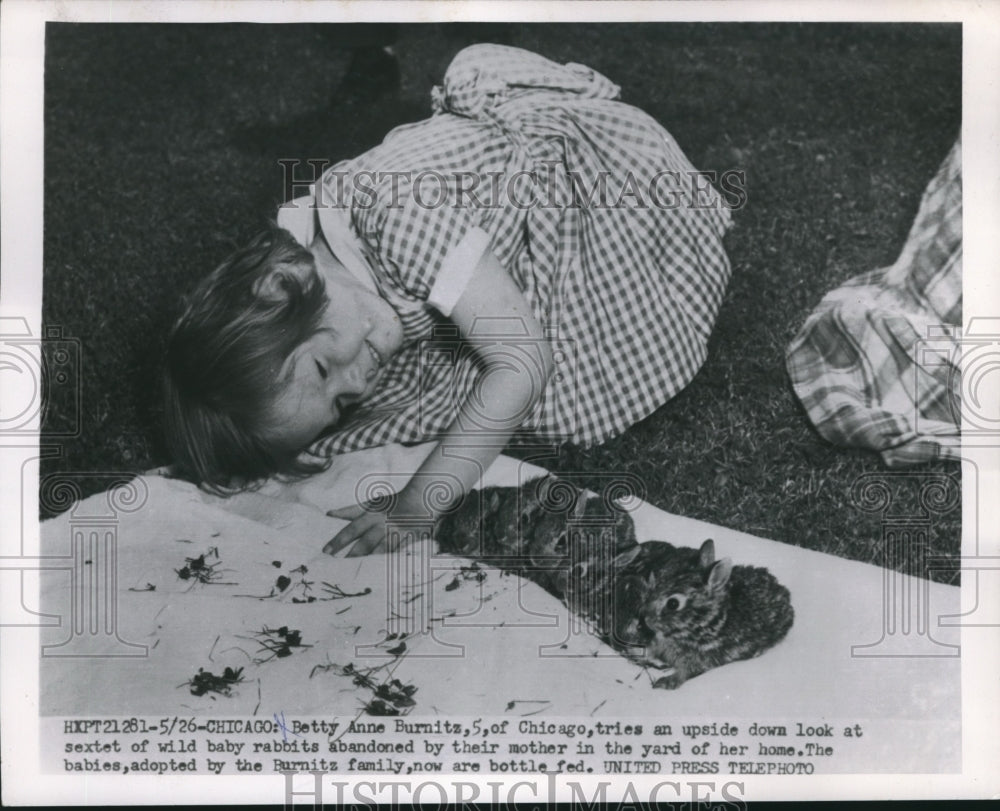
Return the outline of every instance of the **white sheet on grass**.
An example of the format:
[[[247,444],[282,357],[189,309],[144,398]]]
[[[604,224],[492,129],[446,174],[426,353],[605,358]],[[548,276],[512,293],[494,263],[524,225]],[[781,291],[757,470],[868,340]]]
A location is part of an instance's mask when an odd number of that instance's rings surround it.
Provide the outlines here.
[[[481,583],[460,573],[470,563],[417,546],[403,555],[332,559],[320,549],[345,523],[325,516],[326,509],[353,503],[356,484],[369,473],[402,484],[430,449],[393,446],[342,456],[330,471],[306,481],[222,500],[153,473],[135,483],[149,490],[141,507],[117,517],[116,618],[106,654],[143,652],[116,641],[146,647],[145,656],[41,657],[41,707],[45,715],[263,715],[355,715],[372,695],[326,665],[369,667],[388,663],[394,677],[416,686],[414,714],[563,716],[787,720],[880,720],[917,724],[904,743],[912,751],[899,766],[924,771],[959,757],[960,677],[957,629],[937,627],[936,617],[959,612],[958,589],[680,517],[642,503],[634,513],[640,539],[656,538],[691,547],[712,536],[718,554],[741,564],[765,566],[790,590],[797,618],[786,640],[759,658],[727,665],[691,680],[676,691],[652,690],[648,674],[584,632],[571,632],[575,622],[559,602],[530,582],[490,569]],[[65,618],[60,626],[43,630],[43,644],[75,643],[70,627],[100,612],[81,606],[71,613],[70,563],[65,571],[42,573],[42,611]],[[101,493],[42,525],[43,554],[72,556],[72,534],[90,533],[85,517],[107,511],[108,497]],[[930,627],[898,626],[887,636],[884,603],[887,588],[906,588]],[[231,696],[192,695],[187,684],[201,668],[220,675],[226,666],[244,670]],[[484,477],[486,484],[514,484],[543,471],[501,456]],[[270,660],[258,633],[283,627],[300,631],[304,646]],[[177,577],[186,560],[214,549],[218,550],[215,584]],[[881,641],[880,653],[951,654],[871,658],[852,655],[852,646]],[[99,577],[105,555],[85,544],[91,563],[77,565],[81,577]],[[298,604],[293,598],[331,596],[324,582],[357,596]],[[384,640],[392,629],[409,633],[404,656],[388,654],[399,640]],[[281,574],[292,580],[284,591],[275,586]],[[45,651],[54,655],[71,649],[65,645]],[[390,611],[405,617],[390,623]]]

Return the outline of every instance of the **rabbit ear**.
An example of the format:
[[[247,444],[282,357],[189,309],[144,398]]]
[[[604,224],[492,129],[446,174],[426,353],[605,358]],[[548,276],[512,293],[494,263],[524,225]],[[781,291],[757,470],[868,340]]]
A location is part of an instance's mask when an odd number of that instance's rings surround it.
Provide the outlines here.
[[[711,567],[715,560],[714,540],[710,539],[704,541],[700,548],[700,568],[707,569]]]
[[[612,562],[613,568],[617,570],[623,568],[633,561],[640,553],[641,549],[641,545],[637,544],[630,549],[614,558]]]
[[[729,580],[732,572],[732,561],[728,558],[723,558],[716,563],[712,568],[708,580],[708,588],[712,591],[716,591],[725,587]]]

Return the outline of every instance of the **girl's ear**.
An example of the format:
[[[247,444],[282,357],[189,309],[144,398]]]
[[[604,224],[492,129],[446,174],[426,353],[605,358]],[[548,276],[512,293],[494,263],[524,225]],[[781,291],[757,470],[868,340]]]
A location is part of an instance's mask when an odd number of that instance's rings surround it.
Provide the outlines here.
[[[309,280],[315,273],[313,268],[304,264],[285,263],[270,269],[266,274],[254,282],[252,290],[255,297],[268,302],[282,302],[287,300],[290,286],[305,287]]]

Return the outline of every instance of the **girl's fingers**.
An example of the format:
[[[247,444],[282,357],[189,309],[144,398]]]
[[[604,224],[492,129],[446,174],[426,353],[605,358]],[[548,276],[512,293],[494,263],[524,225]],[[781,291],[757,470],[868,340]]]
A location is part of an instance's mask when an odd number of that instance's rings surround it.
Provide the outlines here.
[[[344,520],[352,521],[358,518],[366,512],[364,505],[351,505],[344,507],[327,511],[326,516],[337,518]]]
[[[379,551],[390,552],[395,551],[395,547],[387,543],[385,522],[378,521],[374,524],[366,527],[362,522],[355,522],[346,527],[324,546],[323,553],[346,557],[353,557],[365,555]],[[416,535],[412,532],[404,534],[400,541],[400,545],[404,546],[417,540]]]
[[[326,543],[322,550],[324,554],[335,555],[344,547],[350,544],[355,540],[353,536],[346,535],[342,532]]]
[[[370,554],[379,549],[385,543],[385,528],[384,524],[380,524],[372,527],[365,531],[361,538],[346,555],[348,557],[355,557]]]
[[[382,514],[378,513],[366,513],[362,510],[362,515],[354,520],[334,536],[323,548],[324,553],[338,555],[348,546],[354,544],[347,555],[351,557],[368,554],[372,551],[384,540],[386,529],[386,523]]]
[[[353,521],[337,533],[322,549],[325,554],[337,554],[344,547],[356,541],[363,533],[363,528],[358,525],[357,521]]]

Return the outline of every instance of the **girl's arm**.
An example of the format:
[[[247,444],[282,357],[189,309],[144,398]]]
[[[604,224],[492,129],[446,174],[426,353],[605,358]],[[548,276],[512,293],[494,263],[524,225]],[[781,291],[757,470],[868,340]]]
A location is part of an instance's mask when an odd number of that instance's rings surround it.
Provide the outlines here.
[[[458,417],[397,499],[394,513],[403,516],[426,515],[433,499],[425,498],[425,491],[442,483],[457,490],[456,499],[469,490],[481,473],[489,467],[539,399],[553,367],[551,347],[523,295],[491,250],[486,251],[451,315],[463,338],[477,353],[484,367],[471,397],[461,406]],[[335,514],[354,519],[323,548],[330,555],[356,540],[349,556],[368,554],[385,542],[387,515],[383,512],[365,512],[359,507]],[[448,456],[448,449],[460,449],[455,456]]]

